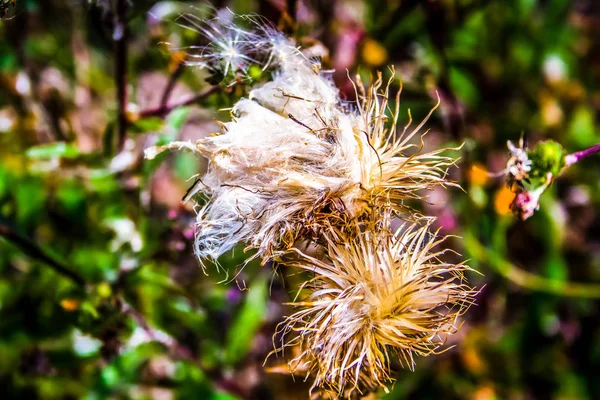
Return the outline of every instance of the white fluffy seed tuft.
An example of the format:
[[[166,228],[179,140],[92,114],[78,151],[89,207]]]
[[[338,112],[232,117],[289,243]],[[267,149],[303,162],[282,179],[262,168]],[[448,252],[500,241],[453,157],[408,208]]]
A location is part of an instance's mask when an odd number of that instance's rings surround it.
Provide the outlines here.
[[[400,96],[395,97],[395,109],[390,108],[389,90],[394,75],[385,85],[380,74],[371,87],[365,89],[360,80],[356,81],[356,104],[349,104],[341,100],[339,93],[328,74],[320,70],[320,65],[303,54],[291,39],[261,21],[256,17],[237,17],[227,21],[213,20],[193,25],[207,37],[217,41],[197,53],[199,60],[209,66],[244,74],[251,62],[273,70],[273,79],[253,88],[248,97],[237,101],[232,110],[232,120],[222,124],[222,132],[200,140],[195,144],[174,142],[163,148],[186,148],[208,158],[208,171],[190,191],[190,196],[201,194],[208,200],[197,214],[195,250],[199,259],[216,259],[240,242],[257,251],[256,256],[267,262],[275,251],[291,248],[299,239],[320,243],[324,231],[332,227],[348,226],[349,221],[361,218],[381,206],[390,204],[397,213],[408,211],[405,200],[421,198],[423,189],[448,184],[445,171],[454,161],[440,154],[443,150],[422,154],[409,140],[420,131],[429,114],[413,131],[396,132]],[[255,26],[253,30],[240,29],[235,22],[238,18]],[[228,57],[223,52],[234,47],[244,56]],[[255,45],[251,50],[247,45],[249,40]],[[159,150],[150,150],[148,155],[154,155]]]

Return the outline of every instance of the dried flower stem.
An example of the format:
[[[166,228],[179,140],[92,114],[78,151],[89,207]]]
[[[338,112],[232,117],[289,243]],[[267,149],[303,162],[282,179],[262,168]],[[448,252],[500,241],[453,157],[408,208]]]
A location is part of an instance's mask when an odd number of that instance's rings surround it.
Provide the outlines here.
[[[42,262],[60,274],[68,278],[79,286],[85,286],[86,282],[82,276],[77,273],[56,260],[52,257],[38,245],[30,239],[18,233],[6,225],[0,224],[0,236],[1,236],[21,249],[26,254],[32,258]]]
[[[466,232],[463,235],[464,245],[471,253],[474,259],[488,263],[494,270],[507,279],[521,287],[535,291],[549,293],[554,295],[570,297],[595,298],[600,298],[600,284],[577,283],[551,280],[521,269],[511,263],[503,258],[496,252],[488,247],[483,245],[473,234]]]
[[[566,162],[566,166],[569,166],[581,160],[582,159],[594,154],[600,152],[600,144],[595,145],[588,148],[572,154],[566,156],[565,160]]]

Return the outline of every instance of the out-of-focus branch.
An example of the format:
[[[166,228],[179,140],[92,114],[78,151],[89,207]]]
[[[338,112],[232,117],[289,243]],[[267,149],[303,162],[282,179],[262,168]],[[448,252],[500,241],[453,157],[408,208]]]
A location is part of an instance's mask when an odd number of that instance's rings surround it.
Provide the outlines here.
[[[181,61],[171,75],[169,80],[161,97],[160,106],[162,107],[166,107],[171,94],[174,88],[177,81],[182,74],[185,68],[185,64]]]
[[[560,296],[592,298],[600,298],[600,284],[588,283],[577,283],[551,280],[521,269],[517,267],[503,258],[493,250],[485,246],[472,234],[465,234],[463,238],[465,247],[472,254],[474,259],[486,263],[497,272],[504,277],[514,283],[522,287],[530,290],[548,293]]]
[[[297,14],[297,0],[286,0],[286,5],[287,13],[294,23],[296,22]]]
[[[139,116],[140,118],[155,117],[164,117],[176,108],[189,105],[197,102],[207,97],[211,94],[216,92],[220,87],[217,85],[211,87],[205,91],[192,96],[187,99],[167,105],[168,104],[161,105],[155,108],[140,111]]]
[[[23,252],[32,258],[42,262],[60,274],[68,278],[78,285],[83,287],[86,283],[82,276],[75,272],[56,260],[45,252],[43,249],[30,239],[22,235],[5,225],[0,224],[0,236],[19,247]]]
[[[113,35],[115,42],[115,84],[117,92],[117,97],[118,113],[117,120],[118,148],[120,152],[125,142],[127,130],[127,103],[128,99],[127,90],[127,45],[128,35],[127,18],[128,0],[116,0],[115,21]]]

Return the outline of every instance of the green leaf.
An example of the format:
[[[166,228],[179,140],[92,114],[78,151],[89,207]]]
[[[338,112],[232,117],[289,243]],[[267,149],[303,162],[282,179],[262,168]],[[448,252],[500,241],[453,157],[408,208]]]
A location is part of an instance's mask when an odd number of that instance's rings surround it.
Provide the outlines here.
[[[167,275],[161,274],[154,271],[148,266],[144,266],[137,271],[136,276],[144,282],[148,284],[153,285],[167,289],[178,291],[182,290],[175,281],[174,281]]]
[[[519,71],[525,71],[530,70],[533,66],[537,68],[536,66],[539,65],[540,61],[536,59],[536,54],[534,46],[530,42],[523,38],[516,38],[512,43],[510,47],[510,58],[509,62],[513,63],[515,67],[517,67]]]
[[[235,318],[228,332],[225,353],[225,362],[230,365],[234,365],[246,355],[250,348],[256,333],[263,323],[267,308],[268,290],[268,282],[267,278],[263,276],[259,276],[252,284],[248,292],[244,303],[241,309]]]
[[[587,147],[596,143],[595,127],[594,114],[594,110],[589,107],[581,105],[574,110],[568,129],[568,137],[570,142],[576,147]]]
[[[0,164],[0,198],[2,198],[9,190],[11,177],[7,170]]]
[[[15,189],[15,195],[17,207],[17,221],[23,226],[36,225],[42,216],[45,202],[47,194],[41,181],[34,179],[28,179],[20,182]]]
[[[89,180],[92,187],[95,192],[100,193],[106,193],[115,192],[119,190],[119,184],[113,173],[107,170],[103,169],[91,169],[90,172]]]
[[[568,279],[568,266],[565,260],[560,254],[556,254],[552,252],[545,258],[544,263],[545,274],[546,274],[548,278],[554,281],[563,282]]]
[[[450,84],[454,93],[471,108],[475,107],[479,102],[479,91],[474,82],[474,80],[465,70],[451,66],[449,76]]]
[[[212,394],[211,399],[212,400],[237,400],[240,398],[238,397],[228,393],[222,392],[216,392]]]
[[[80,220],[85,218],[85,209],[86,195],[83,187],[74,180],[68,180],[61,183],[61,184],[56,192],[56,198],[58,201],[62,210],[66,212],[68,216],[74,220]]]
[[[161,118],[155,117],[148,118],[144,118],[140,119],[134,123],[130,124],[128,132],[139,134],[156,131],[158,131],[162,129],[164,122]]]
[[[174,162],[174,171],[176,176],[183,181],[187,181],[191,177],[198,173],[200,169],[200,161],[196,155],[191,153],[183,153],[183,152],[176,155]]]
[[[519,15],[523,18],[528,18],[534,9],[536,5],[536,0],[518,0],[517,5],[517,6],[519,10]]]
[[[4,52],[2,57],[0,57],[0,70],[2,71],[6,71],[13,70],[17,67],[18,63],[17,59],[16,54],[8,53],[9,52]]]
[[[189,107],[179,107],[171,111],[166,118],[166,124],[170,127],[176,131],[180,130],[186,121],[189,114]]]
[[[118,383],[120,378],[118,369],[114,366],[110,365],[103,369],[101,373],[101,377],[103,384],[109,387],[113,387],[114,386]]]
[[[474,60],[482,57],[481,51],[486,49],[481,45],[487,41],[486,35],[487,31],[484,11],[477,11],[468,16],[463,26],[453,32],[452,44],[448,50],[449,55],[454,59]]]
[[[68,144],[64,142],[56,142],[53,143],[36,146],[29,148],[26,152],[26,156],[29,158],[38,159],[59,157],[64,158],[75,158],[80,155],[78,148],[72,144]]]
[[[90,301],[86,300],[87,301],[82,302],[80,307],[82,311],[83,311],[88,314],[93,318],[96,319],[100,316],[97,310],[94,306]]]
[[[249,69],[249,70],[248,74],[250,78],[257,81],[261,79],[263,75],[263,70],[260,66],[256,64],[252,64]]]
[[[421,7],[415,7],[413,10],[406,14],[404,18],[394,21],[394,23],[386,33],[383,42],[385,47],[390,48],[396,44],[405,41],[407,37],[418,34],[425,21],[426,17]],[[376,23],[373,26],[373,30],[379,28]]]

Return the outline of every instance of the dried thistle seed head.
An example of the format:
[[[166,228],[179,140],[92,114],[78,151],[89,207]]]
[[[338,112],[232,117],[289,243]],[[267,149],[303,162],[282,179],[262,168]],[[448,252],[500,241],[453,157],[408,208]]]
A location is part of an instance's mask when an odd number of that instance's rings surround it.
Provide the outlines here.
[[[280,74],[271,82],[251,92],[252,99],[241,99],[233,109],[233,121],[226,123],[222,134],[205,138],[196,144],[197,151],[209,159],[208,171],[202,179],[202,189],[209,199],[207,205],[198,215],[197,253],[199,257],[217,257],[236,243],[243,242],[259,250],[259,257],[268,258],[276,250],[290,247],[299,239],[320,239],[322,231],[334,227],[347,226],[349,221],[362,218],[374,207],[389,207],[406,215],[411,215],[405,200],[421,198],[423,189],[448,184],[444,173],[453,160],[440,154],[442,150],[422,154],[408,140],[420,130],[422,124],[407,135],[397,135],[395,127],[397,113],[393,114],[391,127],[385,128],[388,89],[380,93],[381,78],[358,103],[359,112],[351,112],[341,106],[337,91],[328,79],[316,73],[308,66],[305,70],[298,69],[292,74]]]
[[[455,333],[460,325],[459,318],[473,302],[475,292],[467,284],[464,273],[468,266],[443,262],[438,258],[446,251],[436,248],[444,239],[430,233],[428,225],[420,227],[414,224],[402,226],[395,235],[380,231],[366,230],[351,240],[339,234],[328,235],[326,259],[312,258],[301,253],[296,261],[286,261],[287,265],[305,270],[314,276],[303,287],[296,302],[291,304],[300,309],[284,321],[279,328],[284,337],[293,336],[284,346],[299,346],[302,352],[289,362],[290,371],[314,376],[313,388],[328,390],[343,395],[356,390],[362,393],[383,387],[392,380],[391,364],[395,362],[413,369],[415,355],[425,356],[436,353],[446,340],[446,336]]]
[[[248,97],[237,102],[232,109],[232,121],[223,124],[222,133],[202,139],[193,145],[175,142],[166,147],[183,147],[191,149],[209,160],[207,172],[189,194],[203,194],[207,199],[206,205],[197,214],[196,254],[201,258],[216,258],[239,242],[258,250],[257,257],[267,260],[276,250],[290,248],[298,239],[319,241],[325,229],[352,226],[349,222],[365,217],[375,207],[390,208],[409,217],[416,216],[405,204],[406,199],[420,199],[424,189],[447,184],[446,170],[454,160],[441,154],[442,150],[424,153],[410,141],[421,129],[431,113],[415,128],[409,131],[410,120],[402,132],[397,132],[399,93],[395,98],[395,109],[391,110],[389,97],[393,76],[385,85],[380,73],[372,86],[367,89],[357,80],[357,102],[352,105],[343,102],[329,75],[318,68],[284,35],[267,26],[253,31],[253,38],[267,54],[253,57],[276,69],[272,80],[254,88]]]

